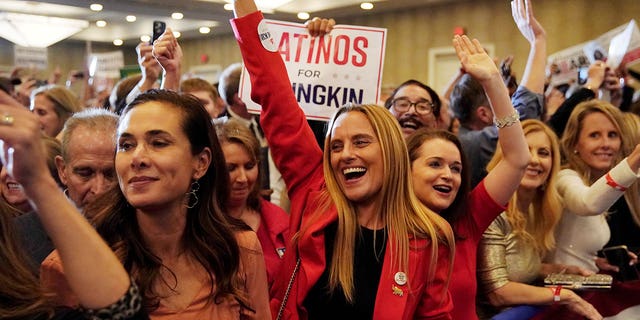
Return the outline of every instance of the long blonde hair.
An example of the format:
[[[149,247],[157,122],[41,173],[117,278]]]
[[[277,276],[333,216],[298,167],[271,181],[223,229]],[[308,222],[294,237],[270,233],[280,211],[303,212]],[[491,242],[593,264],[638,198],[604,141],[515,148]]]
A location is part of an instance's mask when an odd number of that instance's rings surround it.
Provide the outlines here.
[[[630,112],[625,112],[623,115],[623,128],[624,132],[623,137],[628,137],[628,143],[625,144],[623,151],[624,155],[628,155],[632,152],[636,145],[640,143],[640,116]],[[624,194],[625,200],[626,200],[632,216],[636,224],[640,225],[640,183],[636,180],[627,190]]]
[[[409,245],[409,235],[430,240],[431,259],[428,278],[433,279],[437,259],[451,259],[450,270],[454,253],[454,237],[449,224],[441,217],[423,205],[414,194],[407,148],[398,123],[386,109],[376,105],[349,105],[340,108],[329,124],[327,136],[324,147],[324,173],[326,185],[325,196],[316,215],[325,214],[327,208],[335,206],[338,213],[338,224],[332,261],[330,266],[329,285],[331,291],[341,288],[348,302],[354,301],[354,272],[353,265],[356,237],[358,230],[357,209],[341,190],[334,172],[331,167],[330,152],[331,133],[336,119],[343,114],[350,112],[360,112],[367,117],[380,144],[383,164],[383,183],[379,194],[381,206],[379,207],[377,216],[385,223],[388,234],[392,269],[408,270]],[[449,257],[438,257],[438,247],[441,243],[451,249]]]
[[[599,100],[591,100],[580,103],[572,112],[561,140],[562,149],[566,162],[565,166],[579,173],[585,184],[590,185],[599,178],[592,176],[590,167],[584,161],[575,151],[583,125],[583,120],[587,115],[599,112],[606,116],[613,124],[619,132],[621,139],[621,148],[612,167],[623,159],[625,150],[629,149],[628,142],[623,133],[622,125],[624,122],[622,112],[617,108],[605,101]]]
[[[523,214],[519,212],[517,205],[517,192],[510,198],[506,213],[507,219],[511,226],[513,234],[534,247],[541,256],[546,254],[555,247],[555,241],[554,230],[561,216],[563,208],[562,202],[556,188],[557,174],[560,169],[560,149],[557,137],[553,131],[541,121],[530,119],[522,122],[522,126],[525,137],[529,134],[536,132],[543,132],[548,138],[551,144],[552,164],[549,175],[545,184],[538,188],[531,204],[530,204],[527,212]],[[487,166],[488,171],[493,169],[503,157],[503,152],[499,145],[494,156]]]

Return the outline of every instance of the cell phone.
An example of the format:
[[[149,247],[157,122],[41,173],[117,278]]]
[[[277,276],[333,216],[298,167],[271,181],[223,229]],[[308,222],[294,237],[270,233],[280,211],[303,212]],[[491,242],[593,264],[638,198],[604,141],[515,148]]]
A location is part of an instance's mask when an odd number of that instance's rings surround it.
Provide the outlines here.
[[[153,30],[152,37],[149,44],[153,45],[154,41],[158,39],[165,31],[166,27],[166,23],[162,21],[154,21],[153,24]]]
[[[640,279],[636,266],[630,266],[629,263],[630,261],[629,252],[626,245],[619,245],[617,246],[607,247],[602,249],[602,253],[611,265],[617,266],[620,270],[618,274],[619,278],[623,281],[636,280]]]
[[[588,78],[588,73],[589,67],[587,66],[583,66],[578,69],[578,83],[579,85],[583,85],[587,82]]]

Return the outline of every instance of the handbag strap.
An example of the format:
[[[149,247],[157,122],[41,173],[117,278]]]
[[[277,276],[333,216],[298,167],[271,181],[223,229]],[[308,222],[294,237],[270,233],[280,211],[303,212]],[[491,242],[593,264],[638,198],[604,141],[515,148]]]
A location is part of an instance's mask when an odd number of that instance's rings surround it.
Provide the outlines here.
[[[302,259],[298,258],[293,272],[290,279],[284,296],[280,307],[278,312],[276,320],[281,320],[282,318],[283,313],[285,309],[288,298],[294,282],[296,276],[299,270],[301,260]]]

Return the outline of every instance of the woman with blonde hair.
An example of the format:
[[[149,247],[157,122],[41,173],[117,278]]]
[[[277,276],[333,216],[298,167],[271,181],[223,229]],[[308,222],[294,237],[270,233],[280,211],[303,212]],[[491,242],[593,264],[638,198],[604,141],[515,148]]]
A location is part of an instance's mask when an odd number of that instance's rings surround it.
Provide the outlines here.
[[[410,167],[407,151],[399,125],[385,108],[373,105],[348,105],[340,108],[329,123],[324,153],[319,148],[294,95],[280,54],[263,47],[257,29],[265,23],[253,0],[239,0],[234,2],[236,17],[232,22],[252,84],[252,99],[262,106],[261,121],[276,164],[286,182],[291,200],[290,231],[294,234],[284,258],[282,269],[271,290],[271,305],[274,318],[282,319],[379,318],[410,319],[417,318],[450,319],[451,302],[447,289],[453,251],[453,235],[446,221],[420,203],[414,194],[410,178]]]
[[[522,124],[523,129],[531,155],[531,160],[516,192],[511,198],[507,208],[489,227],[485,232],[479,247],[478,276],[480,286],[484,292],[486,299],[481,305],[484,316],[494,314],[504,307],[523,304],[532,305],[548,305],[554,303],[556,296],[573,311],[591,319],[602,318],[593,307],[573,292],[567,289],[556,290],[530,285],[536,280],[548,273],[557,272],[575,273],[585,275],[590,273],[573,266],[546,264],[542,263],[543,257],[555,247],[554,229],[560,217],[563,206],[555,186],[561,158],[559,144],[553,131],[539,120],[525,120]],[[488,170],[492,171],[505,155],[500,146],[488,166]]]
[[[567,163],[566,168],[559,173],[557,187],[560,195],[563,199],[565,208],[556,232],[557,244],[555,251],[549,255],[551,262],[578,266],[596,273],[600,269],[613,269],[609,264],[603,264],[603,259],[596,259],[596,252],[606,246],[614,244],[638,245],[638,219],[634,213],[640,212],[638,194],[628,189],[639,178],[638,171],[640,167],[640,147],[625,134],[623,115],[619,110],[607,102],[599,100],[592,100],[579,104],[571,115],[561,142]],[[631,233],[611,228],[606,220],[625,221],[626,227],[636,231]],[[630,151],[626,159],[624,153]]]
[[[32,92],[30,110],[38,116],[42,131],[46,135],[52,137],[56,137],[62,130],[67,119],[71,117],[76,112],[82,109],[80,102],[73,92],[64,87],[57,85],[48,85],[39,88]]]

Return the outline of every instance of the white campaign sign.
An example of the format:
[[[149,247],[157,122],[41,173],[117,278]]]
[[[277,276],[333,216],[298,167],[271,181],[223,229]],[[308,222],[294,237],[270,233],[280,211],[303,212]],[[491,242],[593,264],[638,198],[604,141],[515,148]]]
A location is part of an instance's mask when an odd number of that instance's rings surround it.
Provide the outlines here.
[[[89,56],[89,73],[91,77],[106,78],[120,78],[120,69],[124,67],[124,59],[122,51],[111,51],[113,52],[98,53],[94,53]]]
[[[266,20],[266,24],[275,42],[262,45],[280,53],[285,63],[294,93],[307,118],[319,120],[328,120],[336,109],[347,103],[377,103],[380,95],[387,29],[341,25],[336,25],[330,34],[323,37],[311,37],[303,24]],[[251,85],[247,71],[244,68],[241,79],[239,94],[250,112],[259,113],[260,107],[250,99]]]

